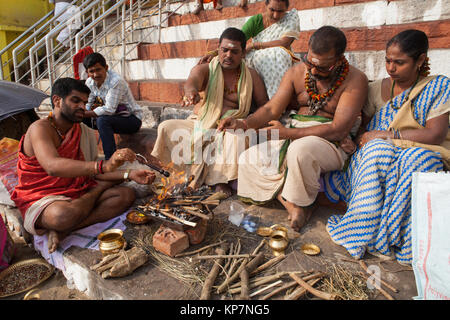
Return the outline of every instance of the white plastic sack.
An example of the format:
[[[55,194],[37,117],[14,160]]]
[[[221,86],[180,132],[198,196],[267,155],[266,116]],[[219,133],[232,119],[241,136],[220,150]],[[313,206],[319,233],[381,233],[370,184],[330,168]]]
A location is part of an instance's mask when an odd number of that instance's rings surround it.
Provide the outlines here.
[[[442,172],[440,173],[414,173],[412,181],[412,240],[413,260],[412,265],[414,272],[417,286],[418,296],[414,299],[425,300],[450,300],[450,181],[450,174]]]

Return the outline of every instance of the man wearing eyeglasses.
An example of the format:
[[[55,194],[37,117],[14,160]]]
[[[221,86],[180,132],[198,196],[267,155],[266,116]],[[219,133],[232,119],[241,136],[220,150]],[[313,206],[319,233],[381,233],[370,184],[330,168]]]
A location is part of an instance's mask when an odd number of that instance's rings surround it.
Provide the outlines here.
[[[245,118],[249,113],[253,104],[257,107],[264,105],[268,100],[263,81],[256,71],[246,66],[244,61],[246,41],[245,35],[241,30],[234,28],[228,28],[222,34],[219,40],[218,55],[207,64],[196,65],[192,70],[184,86],[184,94],[182,106],[194,105],[193,115],[184,120],[174,119],[164,121],[158,127],[158,135],[151,155],[157,158],[164,164],[174,163],[179,170],[189,170],[191,175],[196,176],[189,186],[196,188],[204,184],[214,186],[217,192],[222,191],[227,196],[231,195],[230,182],[237,179],[238,169],[235,136],[229,133],[217,134],[216,129],[219,120],[227,117],[238,118]],[[208,158],[214,154],[215,160]],[[192,146],[197,148],[191,148],[191,141],[195,141]],[[178,152],[180,145],[183,150]],[[184,146],[183,141],[189,144]]]
[[[255,129],[266,130],[271,137],[266,146],[271,152],[268,156],[276,160],[269,163],[262,158],[257,146],[252,147],[240,155],[238,179],[238,195],[241,200],[261,204],[277,198],[287,210],[291,227],[298,232],[307,222],[312,213],[315,200],[321,188],[320,175],[325,172],[342,169],[348,156],[338,143],[348,137],[356,123],[367,97],[368,81],[364,73],[353,66],[349,66],[344,54],[346,47],[346,38],[343,32],[331,26],[324,26],[317,30],[311,37],[308,44],[308,51],[302,58],[303,63],[296,64],[286,72],[277,92],[267,104],[245,119],[223,119],[217,129]],[[279,120],[292,101],[296,102],[298,110],[290,113],[288,122],[282,124]]]

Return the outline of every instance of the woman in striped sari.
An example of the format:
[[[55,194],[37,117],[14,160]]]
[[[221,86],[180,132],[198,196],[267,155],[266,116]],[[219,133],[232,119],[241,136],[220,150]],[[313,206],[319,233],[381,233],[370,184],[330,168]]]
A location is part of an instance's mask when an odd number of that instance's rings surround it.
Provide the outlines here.
[[[325,175],[325,191],[328,198],[335,202],[343,199],[347,204],[347,211],[344,216],[334,215],[329,218],[326,229],[334,242],[345,247],[354,258],[359,259],[363,257],[366,251],[372,254],[390,255],[394,254],[399,263],[412,264],[411,223],[411,210],[412,176],[413,172],[441,172],[448,164],[450,149],[449,119],[450,103],[450,80],[444,76],[427,77],[428,63],[427,55],[428,47],[428,38],[423,32],[416,30],[407,30],[398,34],[388,42],[386,52],[386,70],[390,77],[370,84],[368,103],[364,110],[365,118],[372,117],[365,130],[356,140],[356,150],[346,171],[336,171]]]

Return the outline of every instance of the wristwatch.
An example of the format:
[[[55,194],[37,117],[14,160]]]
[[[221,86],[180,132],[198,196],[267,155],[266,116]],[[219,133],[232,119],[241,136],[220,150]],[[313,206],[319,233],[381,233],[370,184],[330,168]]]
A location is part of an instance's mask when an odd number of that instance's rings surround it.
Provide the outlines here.
[[[123,179],[126,181],[130,181],[129,176],[131,169],[127,169],[124,174]]]

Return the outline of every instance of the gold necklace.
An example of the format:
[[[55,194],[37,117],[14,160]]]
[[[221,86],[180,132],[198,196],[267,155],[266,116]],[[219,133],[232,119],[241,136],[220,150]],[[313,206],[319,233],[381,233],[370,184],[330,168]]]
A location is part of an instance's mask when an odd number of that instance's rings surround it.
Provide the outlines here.
[[[53,117],[52,112],[50,112],[47,118],[51,125],[56,131],[59,137],[63,140],[65,139],[65,135],[61,133],[57,126],[56,125],[55,121]]]
[[[241,73],[241,70],[239,66],[239,71],[237,73],[235,82],[234,87],[234,89],[230,89],[224,85],[224,93],[229,95],[238,92],[238,85]]]
[[[391,87],[390,104],[394,109],[399,109],[403,104],[403,97],[402,100],[399,106],[395,105],[394,105],[393,101],[394,95],[395,80],[394,79]],[[409,96],[411,92],[414,88],[418,82],[420,75],[418,75],[413,85],[410,90],[406,96],[406,98],[405,102],[407,102],[409,100]]]

